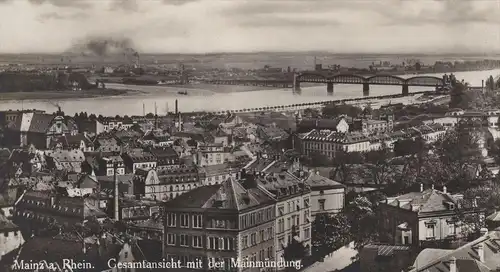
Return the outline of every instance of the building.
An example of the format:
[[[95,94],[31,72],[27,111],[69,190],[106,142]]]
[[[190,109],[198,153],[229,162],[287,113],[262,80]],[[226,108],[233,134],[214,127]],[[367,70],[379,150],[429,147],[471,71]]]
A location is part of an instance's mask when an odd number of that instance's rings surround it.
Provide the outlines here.
[[[345,116],[340,116],[336,118],[332,119],[314,118],[309,118],[303,119],[300,114],[296,116],[297,126],[297,132],[302,133],[308,132],[312,130],[329,130],[341,133],[347,133],[350,128],[347,117]]]
[[[403,271],[412,265],[415,255],[411,246],[397,245],[370,244],[365,246],[361,249],[359,254],[360,266],[360,271],[367,272],[399,272]]]
[[[460,221],[460,216],[477,216],[476,222],[484,222],[485,215],[483,210],[478,208],[476,199],[471,200],[465,199],[459,194],[452,195],[447,190],[445,186],[441,192],[433,188],[425,190],[422,184],[420,192],[413,192],[395,197],[391,197],[380,203],[379,209],[382,227],[388,231],[390,236],[391,241],[386,241],[399,245],[417,245],[424,246],[435,245],[440,246],[464,236],[469,230],[467,225]]]
[[[203,271],[208,271],[207,260],[216,261],[214,260],[224,261],[225,268],[234,271],[261,271],[261,269],[237,269],[231,266],[231,258],[240,258],[240,260],[262,261],[275,258],[274,237],[276,200],[263,188],[256,183],[249,180],[241,183],[230,177],[224,183],[199,187],[166,203],[165,208],[165,258],[171,258],[178,259],[184,264],[191,260],[204,260]]]
[[[80,150],[83,152],[90,152],[94,151],[94,145],[92,141],[88,138],[87,138],[86,134],[77,134],[75,135],[64,135],[60,137],[52,139],[49,148],[56,150]]]
[[[126,169],[125,170],[125,165],[123,159],[119,156],[115,155],[113,156],[108,156],[97,158],[98,170],[94,173],[98,176],[114,176],[115,172],[115,168],[116,170],[116,175],[125,175]]]
[[[99,152],[108,153],[119,153],[122,149],[118,142],[114,137],[107,135],[103,136],[98,136],[96,140],[95,141],[95,151]]]
[[[341,151],[348,152],[364,152],[372,150],[372,145],[369,138],[359,132],[349,133],[343,133],[327,130],[313,130],[300,136],[301,153],[305,155],[322,154],[330,158],[334,157],[336,153]]]
[[[75,149],[70,151],[66,150],[53,151],[51,150],[45,151],[45,154],[48,167],[49,166],[59,170],[65,169],[70,173],[82,173],[82,164],[86,158],[83,152],[79,149]]]
[[[492,272],[497,271],[500,266],[500,230],[489,231],[486,229],[481,229],[481,237],[461,247],[454,250],[446,250],[430,248],[423,250],[417,257],[410,272],[459,272],[463,271],[472,272]]]
[[[259,183],[277,199],[275,214],[276,214],[275,235],[275,244],[276,254],[275,259],[278,260],[284,258],[284,250],[288,244],[292,242],[292,239],[296,239],[298,242],[302,242],[310,255],[311,251],[311,192],[309,186],[293,175],[285,171],[278,173],[274,173],[267,175],[264,173],[254,173],[242,174],[243,177],[256,179]]]
[[[161,219],[161,214],[153,214],[152,218],[142,222],[138,222],[127,225],[127,233],[145,240],[152,240],[157,242],[162,243],[164,239],[164,225]]]
[[[321,213],[336,214],[342,211],[345,205],[346,187],[342,184],[328,178],[322,176],[316,171],[305,172],[300,170],[296,172],[296,176],[304,180],[305,184],[311,189],[310,198],[310,212],[312,220],[314,220],[315,216]]]
[[[228,152],[223,143],[213,143],[209,144],[201,144],[198,146],[198,150],[195,154],[194,160],[197,165],[202,167],[204,166],[219,165],[225,163],[225,156]]]
[[[230,177],[236,178],[242,166],[238,166],[237,164],[226,163],[222,164],[205,166],[203,167],[199,167],[200,174],[200,178],[203,185],[212,185],[219,184],[226,180]]]
[[[85,220],[93,218],[100,220],[106,218],[106,214],[99,209],[99,201],[97,197],[91,193],[92,189],[82,189],[60,188],[59,192],[47,191],[27,191],[17,204],[14,215],[14,221],[22,228],[34,231],[52,225],[57,225],[66,230],[73,230],[76,225],[81,223]]]
[[[4,215],[0,212],[0,256],[4,255],[14,250],[19,247],[25,242],[20,230],[18,226],[11,221]]]
[[[32,144],[39,149],[44,149],[49,147],[52,139],[60,137],[64,135],[74,135],[78,133],[78,128],[73,119],[62,116],[58,116],[49,114],[34,112],[26,112],[21,115],[8,124],[4,133],[4,141],[7,146],[27,146]]]
[[[137,169],[155,169],[157,166],[157,162],[155,156],[151,152],[145,151],[141,149],[134,149],[123,154],[122,157],[126,167],[127,172],[131,173],[135,173]]]
[[[359,131],[365,135],[372,135],[382,133],[389,133],[393,131],[394,127],[394,121],[392,115],[388,115],[379,120],[374,120],[370,118],[365,118],[365,117],[358,119],[353,120],[353,124],[351,130],[354,131]]]
[[[147,150],[156,158],[157,165],[156,163],[156,168],[160,170],[162,169],[166,169],[179,167],[180,161],[179,155],[176,152],[172,147],[163,147],[159,148],[151,148]]]
[[[106,118],[100,121],[103,125],[103,130],[106,132],[114,130],[127,130],[131,128],[134,124],[133,120],[129,118]]]

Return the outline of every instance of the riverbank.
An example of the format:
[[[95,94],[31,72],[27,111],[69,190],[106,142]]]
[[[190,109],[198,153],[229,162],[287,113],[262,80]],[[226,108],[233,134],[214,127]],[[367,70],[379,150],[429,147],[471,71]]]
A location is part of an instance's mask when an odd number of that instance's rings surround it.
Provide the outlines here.
[[[70,99],[91,98],[113,96],[125,96],[141,94],[141,92],[137,90],[115,89],[90,89],[92,90],[72,91],[46,91],[24,92],[4,92],[0,93],[0,101],[25,100],[33,100]]]

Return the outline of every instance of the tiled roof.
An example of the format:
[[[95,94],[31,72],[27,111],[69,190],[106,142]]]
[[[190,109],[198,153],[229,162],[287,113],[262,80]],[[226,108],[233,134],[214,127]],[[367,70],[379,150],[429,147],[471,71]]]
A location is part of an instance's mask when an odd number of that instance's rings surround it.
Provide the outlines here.
[[[18,229],[18,226],[8,219],[1,213],[0,214],[0,232],[16,230]]]
[[[451,251],[447,254],[441,253],[433,258],[428,256],[427,259],[433,259],[424,263],[423,259],[420,254],[429,254],[425,252],[420,253],[416,260],[421,260],[423,261],[416,262],[411,272],[450,272],[450,261],[456,260],[457,272],[491,272],[500,267],[500,230],[497,229],[489,232],[477,239],[457,249]],[[480,261],[478,246],[483,245],[484,261]]]
[[[387,198],[387,205],[398,206],[401,208],[410,210],[415,211],[419,213],[430,213],[434,212],[447,211],[450,209],[447,205],[447,203],[456,204],[463,206],[463,208],[467,209],[472,207],[470,200],[465,200],[454,196],[450,194],[446,193],[433,189],[429,189],[421,192],[412,192],[399,196],[392,198]]]
[[[208,209],[213,208],[225,210],[243,211],[244,210],[266,204],[270,204],[276,201],[266,191],[256,186],[250,186],[246,188],[241,184],[232,178],[230,178],[220,184],[199,187],[193,190],[181,195],[174,199],[166,203],[167,207],[178,208],[199,208]]]
[[[86,158],[82,150],[70,150],[72,151],[64,150],[60,150],[58,151],[46,151],[45,153],[46,155],[55,159],[60,162],[81,162],[85,161]]]
[[[493,221],[500,222],[500,211],[496,211],[493,213],[487,217],[486,216],[486,220],[491,221]]]
[[[365,246],[366,249],[376,249],[377,251],[377,255],[380,256],[393,256],[395,250],[396,251],[407,251],[411,249],[411,247],[410,246],[396,245],[382,245],[370,244]]]
[[[368,142],[370,139],[358,132],[346,133],[337,132],[329,130],[313,130],[303,136],[302,140],[325,141],[345,144],[349,144],[363,142]]]
[[[34,113],[30,123],[29,130],[29,132],[33,132],[46,133],[49,128],[52,121],[55,117],[54,115],[44,114]],[[22,118],[25,118],[24,114]]]
[[[340,183],[320,175],[313,172],[310,172],[305,182],[313,189],[316,187],[327,187],[338,188],[342,188],[345,186]]]

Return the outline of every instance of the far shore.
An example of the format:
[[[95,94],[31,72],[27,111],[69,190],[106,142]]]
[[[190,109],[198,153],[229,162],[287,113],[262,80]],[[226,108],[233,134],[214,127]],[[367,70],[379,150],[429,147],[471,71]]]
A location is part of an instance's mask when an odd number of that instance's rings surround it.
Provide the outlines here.
[[[4,92],[0,93],[0,101],[19,100],[39,100],[62,99],[67,99],[90,98],[102,97],[111,96],[125,96],[138,94],[143,93],[137,90],[113,89],[90,89],[92,90],[72,91],[45,91],[23,92]]]

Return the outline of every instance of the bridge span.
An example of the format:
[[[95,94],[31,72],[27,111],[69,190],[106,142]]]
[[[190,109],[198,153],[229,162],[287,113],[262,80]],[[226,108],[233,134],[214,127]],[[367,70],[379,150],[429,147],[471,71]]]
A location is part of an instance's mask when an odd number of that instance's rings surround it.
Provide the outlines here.
[[[365,76],[354,74],[349,74],[345,73],[343,74],[327,73],[319,71],[321,72],[303,72],[294,74],[293,85],[294,91],[300,91],[302,81],[303,83],[323,83],[327,84],[327,93],[334,93],[334,84],[359,84],[363,86],[363,96],[369,96],[370,92],[370,85],[391,85],[402,86],[402,95],[406,96],[409,95],[409,86],[415,86],[434,87],[437,89],[447,86],[449,84],[446,80],[445,76],[442,78],[431,76],[416,76],[408,78],[403,78],[399,76],[391,75],[385,75],[381,74],[379,75]]]
[[[323,83],[327,85],[327,93],[333,94],[334,90],[334,84],[362,84],[363,96],[370,96],[370,85],[391,85],[402,86],[402,95],[409,95],[409,86],[415,86],[432,87],[440,89],[449,85],[450,83],[446,76],[441,77],[429,76],[415,76],[408,78],[404,78],[399,76],[382,74],[368,76],[355,74],[343,73],[334,73],[327,71],[306,71],[293,74],[293,80],[290,76],[288,79],[218,79],[204,80],[203,82],[208,84],[227,85],[234,85],[257,86],[283,88],[291,88],[298,93],[301,89],[301,83]]]

